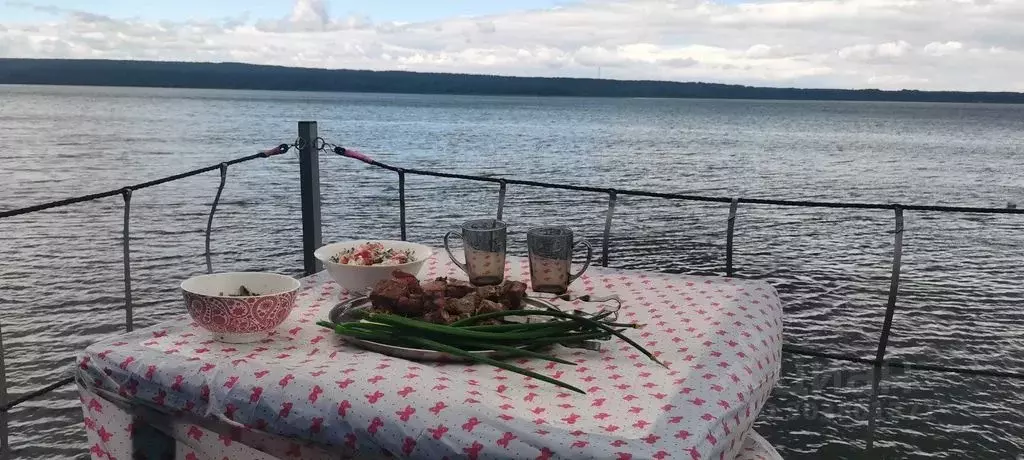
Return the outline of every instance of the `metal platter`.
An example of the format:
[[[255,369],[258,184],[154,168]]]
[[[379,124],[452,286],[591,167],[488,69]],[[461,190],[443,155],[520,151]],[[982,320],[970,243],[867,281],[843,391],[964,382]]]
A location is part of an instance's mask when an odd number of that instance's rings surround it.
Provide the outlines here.
[[[341,339],[367,350],[402,359],[421,361],[463,362],[470,361],[466,358],[432,350],[402,347],[345,336],[338,335]],[[328,320],[336,324],[360,321],[355,313],[371,306],[369,298],[364,296],[354,298],[340,303],[331,309],[328,315]],[[548,301],[527,297],[522,300],[524,309],[546,310],[551,309],[559,310],[558,307]],[[470,353],[492,358],[499,358],[504,357],[506,353],[490,350],[470,351]],[[546,320],[551,318],[536,316],[521,317],[528,322],[532,321]]]

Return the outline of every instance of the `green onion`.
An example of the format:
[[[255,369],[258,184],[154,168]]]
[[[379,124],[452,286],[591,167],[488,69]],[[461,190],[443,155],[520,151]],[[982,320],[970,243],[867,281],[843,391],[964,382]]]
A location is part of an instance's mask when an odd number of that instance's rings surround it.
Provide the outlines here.
[[[494,325],[468,326],[461,326],[460,328],[465,330],[491,332],[497,332],[521,330],[542,329],[554,326],[565,326],[558,321],[547,321],[549,322],[535,323],[524,323],[512,322]],[[565,321],[566,324],[571,322]]]
[[[612,327],[640,329],[644,328],[647,325],[639,323],[603,323],[606,325]]]
[[[525,348],[504,345],[491,343],[467,341],[459,341],[454,344],[464,347],[471,347],[486,350],[500,351],[507,355],[515,357],[522,356],[527,357],[531,357],[568,365],[576,366],[577,363],[569,361],[541,353],[535,352]]]
[[[545,345],[558,344],[575,343],[587,340],[595,340],[608,339],[612,337],[612,335],[602,331],[600,332],[584,333],[536,339],[530,340],[530,345]]]
[[[599,319],[589,318],[586,316],[567,313],[561,311],[547,309],[549,310],[510,310],[500,311],[482,314],[454,322],[450,326],[455,327],[468,326],[483,320],[501,318],[511,316],[547,316],[575,320],[599,321]],[[606,312],[596,316],[603,318],[614,312]]]
[[[664,367],[668,367],[652,354],[634,341],[623,334],[619,331],[599,321],[595,321],[589,318],[583,316],[548,310],[540,311],[512,310],[489,313],[468,318],[461,321],[466,321],[471,324],[482,319],[486,319],[510,316],[548,316],[572,319],[603,330],[613,334],[638,350],[653,361]]]
[[[387,324],[408,329],[412,329],[470,339],[491,340],[520,340],[550,336],[549,332],[543,330],[512,333],[498,333],[467,330],[463,328],[453,327],[426,322],[395,315],[381,314],[374,314],[367,319],[372,322]]]
[[[565,333],[580,328],[579,324],[572,321],[553,321],[542,323],[527,323],[502,325],[484,326],[468,326],[459,328],[459,329],[483,332],[510,334],[531,333],[529,334],[544,337]]]
[[[482,356],[476,355],[446,344],[426,339],[415,337],[409,337],[410,340],[418,343],[427,348],[445,352],[451,354],[464,357],[480,363],[487,364],[504,369],[540,380],[586,395],[586,392],[576,387],[546,376],[507,363]]]
[[[495,351],[507,356],[535,358],[570,365],[575,363],[533,350],[556,344],[571,345],[618,337],[655,362],[664,366],[655,356],[622,333],[627,329],[644,327],[635,323],[620,323],[605,320],[617,312],[610,310],[591,315],[578,312],[568,313],[555,309],[541,310],[512,310],[481,314],[455,322],[449,325],[437,324],[393,314],[363,312],[361,321],[338,324],[327,321],[318,321],[317,325],[334,330],[337,334],[364,340],[406,347],[427,349],[463,357],[472,362],[488,364],[582,393],[580,389],[560,381],[471,351]],[[524,316],[548,317],[544,322],[504,322],[504,318]],[[502,324],[476,325],[488,319],[502,320]]]

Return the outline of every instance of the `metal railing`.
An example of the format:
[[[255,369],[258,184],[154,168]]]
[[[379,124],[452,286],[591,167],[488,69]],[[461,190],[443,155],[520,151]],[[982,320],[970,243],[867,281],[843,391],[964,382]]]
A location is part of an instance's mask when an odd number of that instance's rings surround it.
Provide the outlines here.
[[[399,222],[402,238],[406,237],[405,184],[405,175],[415,175],[493,183],[500,185],[497,209],[498,219],[502,215],[506,190],[509,185],[518,185],[604,194],[608,196],[608,205],[602,240],[602,251],[601,265],[607,267],[609,263],[609,251],[612,222],[618,196],[652,197],[673,200],[718,203],[729,203],[726,236],[726,276],[733,276],[733,241],[738,208],[740,204],[820,208],[892,210],[894,218],[894,242],[891,274],[885,316],[874,360],[850,355],[824,353],[788,345],[783,348],[789,353],[880,366],[951,372],[975,375],[1024,379],[1024,372],[1012,372],[915,364],[884,359],[897,303],[901,270],[905,211],[918,211],[987,214],[1024,214],[1024,210],[1011,207],[999,208],[832,202],[719,197],[653,192],[639,190],[592,187],[493,177],[477,176],[397,167],[377,161],[357,151],[327,144],[324,149],[341,156],[355,159],[376,167],[397,173],[399,184]]]
[[[304,147],[298,139],[294,144],[285,144],[247,156],[237,158],[217,164],[153,180],[102,192],[74,197],[6,211],[0,211],[0,219],[8,218],[113,197],[120,195],[123,201],[122,250],[124,282],[124,299],[125,331],[130,332],[134,329],[131,274],[130,226],[131,208],[131,200],[133,192],[213,171],[219,171],[220,181],[208,216],[205,234],[205,259],[208,274],[213,272],[210,245],[213,219],[225,185],[229,166],[282,154],[294,147]],[[9,414],[12,409],[25,402],[42,396],[74,382],[74,376],[65,375],[44,386],[18,395],[12,398],[8,393],[6,377],[5,353],[2,337],[2,324],[0,324],[0,459],[8,458],[11,453],[9,442]]]
[[[600,265],[609,266],[609,250],[616,204],[619,196],[633,196],[697,202],[729,204],[726,228],[725,271],[727,276],[734,276],[733,257],[735,223],[740,205],[850,209],[892,210],[894,219],[893,255],[885,317],[874,358],[822,352],[785,344],[782,350],[791,354],[836,360],[874,366],[869,431],[873,435],[881,370],[886,367],[956,373],[960,374],[1024,379],[1024,372],[1003,371],[918,364],[889,359],[885,357],[898,297],[903,248],[904,214],[909,211],[990,214],[1024,214],[1024,209],[860,203],[850,203],[705,196],[585,186],[516,179],[480,176],[397,167],[374,160],[359,152],[329,143],[319,136],[316,122],[299,122],[297,141],[245,157],[167,177],[104,192],[81,196],[14,210],[0,212],[0,219],[120,195],[124,203],[123,240],[125,329],[130,332],[133,328],[130,250],[130,205],[133,192],[150,187],[217,170],[220,174],[220,182],[206,223],[205,252],[207,271],[212,272],[210,245],[213,218],[225,184],[228,166],[282,154],[293,148],[299,149],[304,270],[307,275],[320,271],[321,265],[312,253],[322,245],[319,173],[319,152],[326,152],[358,160],[368,165],[396,173],[398,182],[399,204],[398,217],[401,239],[407,239],[406,176],[413,175],[490,183],[498,185],[497,219],[502,219],[509,185],[565,190],[607,195],[607,206],[602,241]],[[74,381],[72,377],[66,377],[40,388],[9,398],[6,386],[2,333],[0,329],[0,459],[9,455],[8,432],[8,415],[10,410],[23,402],[39,397]],[[867,439],[869,450],[873,439]]]

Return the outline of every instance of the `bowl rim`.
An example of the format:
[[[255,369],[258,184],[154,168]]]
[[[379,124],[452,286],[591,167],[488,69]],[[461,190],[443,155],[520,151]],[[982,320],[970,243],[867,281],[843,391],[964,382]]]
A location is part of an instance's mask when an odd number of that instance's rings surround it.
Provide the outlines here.
[[[423,244],[413,242],[397,240],[371,239],[355,239],[335,242],[323,245],[314,252],[314,257],[326,265],[356,269],[375,269],[386,268],[395,270],[423,263],[434,255],[434,248]],[[414,247],[418,252],[422,251],[425,255],[423,258],[403,264],[391,265],[354,265],[342,264],[331,261],[329,256],[323,252],[328,248],[333,246],[342,245],[363,244],[366,243],[381,243],[386,245],[390,243],[397,243]]]
[[[221,272],[196,275],[182,281],[179,286],[182,291],[193,295],[210,298],[227,299],[239,300],[265,298],[290,294],[296,292],[301,286],[301,282],[293,277],[272,272],[257,272],[250,271],[246,272]],[[200,293],[186,288],[185,284],[191,281],[199,279],[225,275],[254,275],[272,275],[276,277],[289,280],[293,284],[291,288],[282,291],[254,296],[241,296],[215,295]]]

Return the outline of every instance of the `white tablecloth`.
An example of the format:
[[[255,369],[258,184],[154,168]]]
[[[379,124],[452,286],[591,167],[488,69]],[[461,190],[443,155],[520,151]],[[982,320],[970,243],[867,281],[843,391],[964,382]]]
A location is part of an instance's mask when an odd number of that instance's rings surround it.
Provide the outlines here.
[[[519,360],[519,364],[586,389],[586,396],[490,366],[412,362],[371,353],[349,346],[316,324],[339,301],[350,297],[323,273],[304,279],[296,308],[286,322],[260,344],[234,345],[215,342],[186,317],[90,345],[78,358],[80,387],[93,458],[129,459],[136,451],[158,445],[132,438],[146,424],[173,438],[180,458],[335,458],[342,457],[477,458],[660,458],[715,459],[779,458],[775,450],[750,428],[779,377],[782,339],[782,312],[776,292],[766,283],[725,278],[702,278],[593,268],[572,286],[575,293],[618,294],[623,300],[622,319],[648,324],[647,328],[627,332],[670,366],[665,370],[621,341],[608,342],[601,352],[559,348],[557,354],[578,363],[572,366],[536,360]],[[424,277],[461,276],[449,262],[436,257],[427,262]],[[509,258],[508,278],[529,281],[527,261]]]

